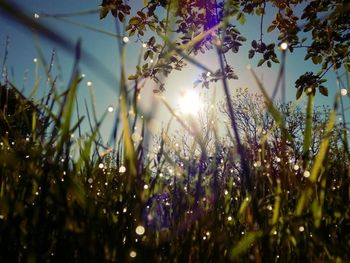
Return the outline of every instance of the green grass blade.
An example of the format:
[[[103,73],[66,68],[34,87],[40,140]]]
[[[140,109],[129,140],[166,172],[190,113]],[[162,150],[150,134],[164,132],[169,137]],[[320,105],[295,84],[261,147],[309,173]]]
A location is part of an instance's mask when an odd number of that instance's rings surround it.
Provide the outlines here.
[[[127,164],[126,164],[129,171],[130,178],[129,179],[129,186],[130,188],[134,177],[137,175],[137,158],[133,143],[131,139],[131,135],[130,131],[128,115],[127,87],[126,83],[125,70],[124,66],[122,66],[121,69],[120,92],[120,118],[122,125],[122,134],[123,138],[124,150],[125,157]],[[122,65],[125,65],[125,48],[121,46],[121,59]]]
[[[231,260],[233,260],[237,258],[239,256],[244,253],[251,248],[251,245],[258,239],[262,236],[262,232],[260,231],[256,231],[258,232],[250,232],[245,235],[235,246],[231,251],[230,256]]]
[[[314,184],[316,183],[321,173],[323,166],[323,162],[327,155],[330,137],[333,129],[336,122],[336,111],[339,97],[337,96],[334,108],[329,115],[329,116],[326,128],[325,135],[320,145],[319,151],[315,158],[315,159],[311,168],[310,175],[309,179],[312,184],[311,185],[307,185],[306,189],[302,192],[297,204],[296,210],[295,212],[297,216],[300,216],[312,197]],[[315,219],[319,218],[318,209],[316,209],[316,205],[314,205],[313,210],[313,214]]]
[[[311,171],[310,178],[309,178],[312,183],[315,183],[321,170],[323,165],[322,164],[326,157],[330,140],[331,133],[333,129],[336,122],[336,109],[335,107],[331,113],[330,113],[326,128],[325,135],[321,143],[319,151],[312,166]]]
[[[308,101],[307,103],[306,114],[305,129],[304,134],[303,151],[304,167],[307,167],[309,160],[309,155],[312,139],[312,128],[313,120],[312,122],[313,117],[314,99],[315,95],[312,93],[308,95]]]
[[[275,201],[274,205],[273,214],[271,222],[272,225],[276,225],[278,221],[279,217],[280,208],[281,204],[281,197],[282,191],[281,186],[281,182],[279,179],[277,182],[277,187],[275,195]]]
[[[291,142],[293,142],[294,141],[292,137],[286,128],[284,118],[283,116],[273,104],[272,100],[269,97],[263,85],[260,81],[253,69],[249,68],[264,98],[265,103],[268,110],[276,122],[278,126],[282,131],[287,140]]]

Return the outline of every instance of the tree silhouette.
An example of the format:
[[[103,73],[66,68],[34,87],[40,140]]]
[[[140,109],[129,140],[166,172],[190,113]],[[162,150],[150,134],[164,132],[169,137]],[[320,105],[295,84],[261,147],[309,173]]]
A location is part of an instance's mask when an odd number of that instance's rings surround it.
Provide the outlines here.
[[[165,89],[158,76],[163,75],[167,76],[173,69],[180,70],[184,67],[183,60],[191,54],[203,53],[217,46],[224,55],[229,52],[238,53],[246,38],[239,30],[237,25],[244,29],[244,25],[247,16],[252,15],[260,17],[260,25],[258,37],[251,42],[251,47],[248,54],[249,59],[257,55],[260,59],[257,66],[265,64],[269,67],[274,63],[280,63],[276,54],[276,49],[284,42],[283,48],[292,52],[296,49],[305,48],[305,60],[310,60],[316,65],[320,64],[321,68],[317,73],[307,72],[296,81],[297,98],[310,87],[314,95],[317,89],[324,95],[328,96],[328,89],[322,84],[324,75],[331,69],[337,70],[343,65],[346,70],[350,70],[349,46],[350,42],[350,3],[345,0],[320,0],[310,1],[294,0],[290,1],[284,0],[231,0],[227,1],[219,0],[196,0],[192,1],[180,0],[156,0],[144,1],[144,6],[139,10],[133,10],[128,1],[118,0],[103,0],[101,4],[100,19],[105,18],[109,12],[121,21],[126,23],[126,31],[129,37],[134,36],[142,43],[147,50],[144,56],[144,63],[142,67],[138,67],[135,75],[129,76],[129,79],[136,79],[144,77],[149,77],[159,83],[159,91]],[[224,71],[220,69],[210,76],[206,76],[197,83],[202,82],[203,86],[208,87],[210,82],[215,82],[220,78],[226,77],[230,79],[237,78],[233,66],[225,59]],[[277,32],[277,38],[271,43],[266,43],[264,36],[272,32]],[[270,24],[266,24],[264,19],[268,12],[272,20]],[[176,32],[175,41],[170,41],[167,37]],[[147,40],[145,32],[150,32],[152,36]],[[151,58],[154,63],[150,63]]]

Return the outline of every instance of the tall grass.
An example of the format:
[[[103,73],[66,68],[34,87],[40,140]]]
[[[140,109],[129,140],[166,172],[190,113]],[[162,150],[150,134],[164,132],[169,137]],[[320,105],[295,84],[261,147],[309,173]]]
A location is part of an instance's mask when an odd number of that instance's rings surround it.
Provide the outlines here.
[[[1,108],[0,181],[0,260],[5,262],[20,261],[132,262],[302,262],[346,262],[350,260],[349,246],[350,234],[349,182],[350,178],[347,126],[336,122],[337,113],[345,115],[344,106],[339,110],[340,96],[336,97],[333,108],[323,111],[313,105],[311,95],[305,112],[293,103],[274,103],[253,71],[252,72],[262,96],[254,96],[242,90],[232,96],[229,92],[229,83],[223,78],[226,100],[222,109],[228,122],[227,135],[220,137],[212,120],[220,116],[213,114],[204,124],[194,120],[184,120],[173,111],[167,102],[163,99],[175,121],[179,121],[183,128],[179,141],[164,128],[152,152],[143,141],[149,124],[147,118],[142,118],[136,103],[138,88],[129,90],[124,73],[124,46],[120,46],[122,65],[119,86],[120,103],[113,133],[114,147],[106,150],[100,143],[100,127],[105,115],[99,120],[88,105],[86,115],[75,118],[76,96],[81,81],[79,70],[81,52],[79,42],[75,48],[76,63],[68,86],[62,93],[51,82],[51,93],[33,106],[20,93],[15,86],[8,87],[18,96],[16,110],[9,115]],[[89,134],[84,136],[80,130],[84,117],[88,120],[91,130]],[[142,122],[141,139],[133,135],[136,121]],[[24,135],[18,128],[22,122],[29,126],[30,133]],[[187,47],[174,48],[169,45],[169,52],[183,52]],[[183,54],[185,58],[198,65],[202,63]],[[129,114],[129,109],[135,109],[135,116]],[[222,58],[219,51],[219,61],[223,70]],[[49,72],[44,62],[44,72]],[[78,132],[79,136],[71,137]]]

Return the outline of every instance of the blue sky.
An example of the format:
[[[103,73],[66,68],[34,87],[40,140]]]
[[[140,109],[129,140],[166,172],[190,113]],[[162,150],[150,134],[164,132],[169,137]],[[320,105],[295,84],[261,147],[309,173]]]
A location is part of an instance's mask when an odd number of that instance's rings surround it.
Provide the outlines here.
[[[32,89],[35,66],[33,59],[37,56],[33,34],[30,30],[4,18],[1,13],[0,20],[0,59],[3,60],[6,39],[8,35],[10,39],[8,59],[6,64],[9,72],[9,79],[27,94]],[[119,56],[117,49],[117,42],[121,40],[52,18],[40,17],[38,20],[74,42],[81,37],[83,48],[94,56],[118,78],[120,69]],[[251,40],[258,37],[259,17],[249,17],[246,24],[240,27],[242,33],[248,40],[239,53],[228,57],[229,63],[231,63],[239,76],[240,80],[229,82],[232,93],[238,87],[247,87],[252,91],[257,91],[256,85],[246,68],[246,64],[251,64],[261,78],[270,93],[274,85],[279,66],[275,64],[271,69],[263,68],[255,68],[257,60],[249,60],[247,56]],[[86,76],[79,90],[79,102],[83,108],[83,99],[91,100],[86,83],[92,80],[95,92],[98,115],[102,114],[109,105],[118,105],[118,89],[117,82],[113,83],[104,81],[94,65],[81,65],[81,70]],[[77,12],[87,10],[97,10],[101,1],[77,0],[73,1],[61,0],[34,0],[20,1],[12,1],[23,7],[26,13],[33,17],[34,13],[45,13],[52,14]],[[164,95],[172,106],[176,107],[180,91],[192,88],[193,83],[201,71],[194,66],[189,65],[180,72],[173,72],[166,81],[166,91]],[[319,70],[311,63],[303,60],[305,50],[297,50],[292,54],[287,54],[286,75],[287,98],[294,101],[295,93],[294,82],[299,76],[307,71],[315,71]],[[69,80],[72,67],[74,61],[73,56],[60,48],[54,43],[39,37],[39,43],[46,59],[49,60],[53,49],[56,50],[58,61],[62,68],[63,77],[62,86],[66,85]],[[95,27],[115,34],[115,27],[112,15],[100,21],[98,12],[90,15],[68,18],[76,22]],[[143,93],[143,102],[145,111],[157,110],[156,118],[157,128],[161,127],[162,123],[166,123],[170,116],[162,106],[157,104],[153,97],[151,84]],[[127,63],[126,68],[128,73],[133,73],[140,52],[142,48],[140,43],[136,43],[132,37],[127,45]],[[332,104],[337,90],[335,75],[332,71],[326,75],[328,80],[327,84],[330,92],[329,98],[317,94],[316,103],[321,104]],[[202,63],[214,71],[218,68],[218,60],[215,54],[209,53],[198,57]],[[109,136],[111,125],[114,121],[115,115],[109,113],[102,128],[102,133],[105,138]],[[130,5],[136,9],[142,6],[142,1],[131,1]],[[217,88],[218,100],[223,100],[221,86],[219,84]],[[41,92],[45,93],[45,81],[42,79]],[[27,82],[22,81],[25,74],[29,75]],[[268,14],[265,20],[266,28],[270,18]],[[203,91],[210,94],[213,90]]]

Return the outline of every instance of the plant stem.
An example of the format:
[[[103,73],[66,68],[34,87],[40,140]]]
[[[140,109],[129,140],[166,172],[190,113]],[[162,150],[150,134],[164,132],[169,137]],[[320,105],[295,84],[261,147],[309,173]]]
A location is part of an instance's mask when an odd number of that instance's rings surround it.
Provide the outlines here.
[[[303,151],[304,167],[305,168],[307,167],[309,160],[309,154],[311,145],[312,137],[312,122],[313,114],[314,96],[315,96],[312,92],[308,95],[308,99],[306,111],[306,119],[304,137]]]

